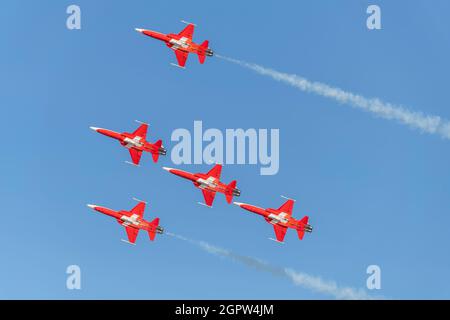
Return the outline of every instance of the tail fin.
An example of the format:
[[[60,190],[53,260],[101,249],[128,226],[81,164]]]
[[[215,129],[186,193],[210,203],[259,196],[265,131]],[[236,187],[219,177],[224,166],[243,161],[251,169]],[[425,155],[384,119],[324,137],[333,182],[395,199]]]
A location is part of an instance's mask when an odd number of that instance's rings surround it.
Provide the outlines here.
[[[309,218],[307,215],[300,220],[298,221],[297,226],[297,231],[299,239],[302,240],[304,236],[305,232],[305,228],[308,224],[308,220]]]
[[[160,155],[158,151],[156,153],[152,153],[152,157],[154,162],[157,163],[159,156]],[[158,141],[154,143],[154,146],[158,149],[160,149],[162,145],[162,140],[158,140]]]
[[[227,189],[225,194],[226,198],[226,201],[230,204],[232,202],[233,196],[234,195],[233,192],[236,187],[237,182],[238,181],[234,180],[229,184],[228,183]]]
[[[228,193],[224,196],[226,196],[226,200],[228,204],[229,202],[229,205],[232,201],[233,199],[233,195],[232,193]]]
[[[198,55],[200,64],[203,64],[205,62],[206,56],[205,52],[208,48],[209,46],[209,42],[210,41],[206,40],[200,45],[201,50],[198,51]]]
[[[151,230],[148,230],[149,237],[151,241],[154,241],[156,234],[155,230],[159,225],[159,218],[156,218],[150,223],[152,227]]]

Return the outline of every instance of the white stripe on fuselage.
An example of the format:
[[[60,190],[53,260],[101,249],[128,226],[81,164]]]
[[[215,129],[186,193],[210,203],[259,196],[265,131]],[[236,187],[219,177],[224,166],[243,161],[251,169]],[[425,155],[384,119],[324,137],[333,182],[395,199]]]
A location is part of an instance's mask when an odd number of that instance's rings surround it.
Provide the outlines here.
[[[273,214],[269,214],[268,218],[271,219],[270,223],[273,224],[284,223],[284,224],[288,223],[289,220],[287,218],[288,214],[284,212],[281,212],[281,213],[277,215],[272,213]]]
[[[176,39],[172,39],[169,41],[172,45],[171,48],[175,50],[181,48],[186,49],[190,46],[189,45],[187,42],[188,38],[184,37],[183,37],[178,40]]]
[[[206,179],[207,180],[200,178],[197,181],[197,183],[201,184],[199,186],[199,188],[203,189],[212,188],[216,188],[218,185],[218,179],[217,179],[213,177],[210,177]]]
[[[124,215],[119,219],[123,221],[122,225],[124,226],[135,225],[135,226],[139,225],[139,221],[138,220],[139,216],[136,214],[132,214],[134,215],[128,216]]]
[[[142,137],[138,136],[137,136],[132,139],[131,139],[127,137],[124,140],[125,144],[126,143],[125,147],[127,148],[138,147],[138,148],[142,147],[144,143],[142,141],[141,143]]]

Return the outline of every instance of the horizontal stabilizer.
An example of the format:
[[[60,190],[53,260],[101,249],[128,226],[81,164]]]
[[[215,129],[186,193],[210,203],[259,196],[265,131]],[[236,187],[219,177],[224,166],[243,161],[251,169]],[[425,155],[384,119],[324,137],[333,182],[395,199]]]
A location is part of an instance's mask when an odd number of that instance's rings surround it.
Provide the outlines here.
[[[156,234],[156,232],[154,231],[159,225],[159,218],[155,218],[150,224],[154,227],[152,229],[148,231],[149,237],[151,241],[154,241]]]
[[[160,150],[162,146],[162,140],[159,140],[155,142],[154,145],[157,149],[156,152],[152,152],[152,157],[154,162],[157,163],[158,159],[159,159],[160,151]]]
[[[226,197],[227,204],[228,203],[230,204],[232,202],[233,198],[233,194],[232,193],[230,194],[228,193],[225,195]]]
[[[207,50],[209,46],[209,42],[210,41],[206,40],[200,45],[200,50],[198,51],[198,55],[200,64],[203,64],[205,62],[206,56],[206,50]]]
[[[305,234],[305,229],[308,225],[308,222],[309,218],[307,215],[300,220],[298,221],[297,226],[297,231],[299,239],[302,240]],[[311,232],[310,230],[312,230],[312,227],[308,226],[311,228],[309,231],[308,230],[306,231]]]
[[[235,180],[233,180],[229,185],[228,183],[225,194],[227,203],[231,203],[234,195],[239,196],[240,192],[236,188],[237,181]],[[237,192],[239,193],[234,193]]]
[[[200,64],[204,64],[204,63],[206,59],[206,55],[203,54],[199,52],[198,55]]]

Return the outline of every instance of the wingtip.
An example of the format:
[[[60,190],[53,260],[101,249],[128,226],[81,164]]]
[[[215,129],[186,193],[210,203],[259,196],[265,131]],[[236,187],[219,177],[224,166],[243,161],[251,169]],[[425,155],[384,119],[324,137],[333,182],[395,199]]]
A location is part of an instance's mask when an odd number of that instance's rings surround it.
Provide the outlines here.
[[[147,126],[150,124],[147,123],[136,119],[135,121],[134,119],[135,122],[140,124],[147,125]]]
[[[136,167],[140,167],[140,165],[129,161],[123,161],[128,164]]]
[[[148,202],[135,197],[132,197],[132,200],[139,202],[141,202],[147,204],[148,204]]]
[[[196,24],[188,21],[182,20],[179,21],[183,23],[185,23],[183,24],[198,26]]]
[[[198,204],[209,208],[213,208],[213,206],[211,205],[207,205],[206,203],[198,202],[196,203]]]
[[[276,239],[272,238],[268,238],[268,239],[280,244],[285,244],[285,242],[284,241],[280,241]]]
[[[177,67],[181,69],[186,69],[186,67],[184,66],[178,65],[180,64],[171,63],[169,64],[175,67]]]
[[[295,202],[296,202],[296,199],[290,198],[286,196],[282,195],[279,196],[282,198],[287,200],[291,200]]]
[[[127,241],[129,240],[121,239],[121,241],[130,245],[135,246],[137,245],[133,242]]]

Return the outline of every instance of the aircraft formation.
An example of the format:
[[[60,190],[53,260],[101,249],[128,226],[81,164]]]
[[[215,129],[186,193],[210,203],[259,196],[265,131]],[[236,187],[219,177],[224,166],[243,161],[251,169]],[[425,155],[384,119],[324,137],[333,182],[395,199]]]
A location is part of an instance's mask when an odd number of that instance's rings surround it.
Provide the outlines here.
[[[301,241],[306,233],[310,233],[314,229],[308,223],[309,217],[305,216],[299,220],[292,217],[295,200],[287,198],[285,202],[277,209],[270,208],[264,209],[253,205],[237,202],[233,202],[236,206],[261,216],[273,226],[276,239],[269,239],[283,243],[287,229],[291,228],[297,231],[298,237]],[[213,168],[206,173],[192,173],[174,168],[162,167],[166,171],[190,181],[203,192],[204,203],[198,203],[212,208],[216,193],[223,193],[228,204],[232,203],[234,197],[239,197],[242,193],[237,187],[237,181],[233,180],[228,184],[221,182],[222,164],[215,164]],[[150,144],[147,140],[148,123],[137,121],[141,125],[131,133],[126,132],[120,133],[107,129],[95,127],[89,127],[96,132],[119,141],[122,146],[128,149],[132,162],[125,161],[135,166],[140,166],[141,158],[144,152],[150,153],[154,162],[158,162],[160,156],[166,155],[167,151],[163,146],[162,139]],[[134,198],[138,203],[131,211],[123,210],[116,211],[99,205],[87,204],[90,208],[105,215],[113,217],[120,224],[125,227],[128,241],[122,240],[131,244],[135,244],[139,230],[147,231],[152,242],[158,234],[163,234],[164,230],[159,224],[158,216],[150,222],[143,218],[146,202]],[[189,52],[198,55],[200,63],[203,64],[207,56],[213,56],[213,52],[209,47],[209,41],[205,40],[200,46],[192,41],[195,25],[191,23],[178,34],[166,34],[144,29],[135,29],[140,33],[162,41],[174,51],[178,62],[177,66],[184,69]]]

